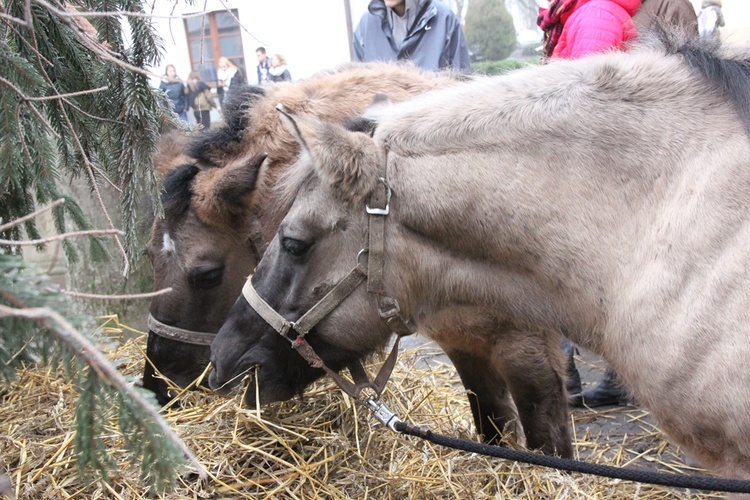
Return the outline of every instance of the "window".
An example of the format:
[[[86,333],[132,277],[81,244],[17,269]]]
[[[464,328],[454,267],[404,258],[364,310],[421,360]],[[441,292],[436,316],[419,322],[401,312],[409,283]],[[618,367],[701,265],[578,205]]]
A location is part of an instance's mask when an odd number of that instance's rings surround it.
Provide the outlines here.
[[[241,69],[247,80],[247,73],[242,45],[240,25],[237,20],[238,18],[237,9],[220,11],[205,14],[201,16],[189,17],[184,20],[188,42],[192,69],[200,72],[202,80],[211,86],[217,86],[217,71],[218,59],[223,56],[228,58]]]

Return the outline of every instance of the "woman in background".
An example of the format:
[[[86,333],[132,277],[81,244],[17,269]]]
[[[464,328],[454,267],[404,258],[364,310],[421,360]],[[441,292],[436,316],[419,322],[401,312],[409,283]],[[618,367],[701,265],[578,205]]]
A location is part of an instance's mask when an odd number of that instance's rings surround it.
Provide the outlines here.
[[[202,125],[204,129],[210,128],[210,113],[211,109],[217,107],[210,89],[206,83],[202,82],[199,72],[195,71],[189,73],[187,93],[189,106],[193,109],[194,116],[198,124]]]
[[[230,60],[225,57],[220,57],[218,61],[218,91],[220,98],[220,102],[223,104],[226,100],[228,95],[231,91],[233,89],[244,84],[245,80],[241,70]]]
[[[286,61],[283,55],[279,54],[274,54],[271,58],[268,73],[268,77],[269,81],[274,82],[291,81],[291,75],[286,65]]]
[[[165,68],[165,74],[162,76],[159,88],[165,92],[171,104],[173,110],[183,121],[187,122],[187,110],[185,85],[177,75],[175,66],[169,63]]]

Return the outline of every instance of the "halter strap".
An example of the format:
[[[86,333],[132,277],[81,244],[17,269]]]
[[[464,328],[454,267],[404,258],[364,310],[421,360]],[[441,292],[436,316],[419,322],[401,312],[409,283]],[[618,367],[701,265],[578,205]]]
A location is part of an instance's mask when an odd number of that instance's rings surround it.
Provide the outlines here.
[[[192,331],[179,328],[165,324],[157,320],[149,313],[147,321],[147,325],[150,331],[161,337],[194,345],[210,346],[217,333]]]
[[[249,278],[243,287],[242,294],[252,308],[276,331],[291,342],[292,346],[312,367],[322,369],[331,376],[340,388],[357,401],[369,405],[373,404],[374,399],[371,395],[366,402],[359,400],[362,390],[368,388],[373,390],[379,398],[395,366],[401,337],[415,333],[415,326],[401,316],[398,301],[394,298],[384,295],[383,277],[384,273],[384,217],[389,214],[391,193],[385,177],[386,161],[378,185],[372,192],[366,208],[369,217],[368,226],[369,231],[368,264],[366,270],[357,258],[357,265],[319,301],[295,322],[289,321],[276,311],[258,294]],[[341,303],[363,282],[367,277],[367,291],[377,297],[379,315],[397,336],[391,351],[374,380],[370,381],[360,361],[349,362],[348,367],[354,382],[349,381],[327,366],[305,339],[306,334]],[[293,329],[297,334],[293,339],[290,334]]]

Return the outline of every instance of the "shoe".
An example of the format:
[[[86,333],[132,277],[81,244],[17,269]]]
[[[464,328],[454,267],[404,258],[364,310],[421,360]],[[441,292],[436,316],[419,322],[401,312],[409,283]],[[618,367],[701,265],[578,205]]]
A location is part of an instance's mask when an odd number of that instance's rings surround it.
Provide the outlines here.
[[[561,342],[561,348],[567,360],[567,376],[566,387],[569,395],[578,394],[582,392],[582,384],[580,374],[575,363],[574,355],[578,354],[578,350],[573,342],[566,338],[563,338]]]
[[[634,399],[630,394],[622,385],[618,376],[612,369],[608,367],[604,375],[595,386],[580,393],[571,395],[570,400],[571,406],[576,407],[587,407],[591,408],[604,406],[619,405],[625,406],[633,403]]]

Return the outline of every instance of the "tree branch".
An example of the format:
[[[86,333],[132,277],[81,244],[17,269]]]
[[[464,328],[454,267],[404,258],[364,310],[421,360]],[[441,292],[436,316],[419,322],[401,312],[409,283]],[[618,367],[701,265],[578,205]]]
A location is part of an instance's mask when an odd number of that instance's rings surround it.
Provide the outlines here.
[[[57,338],[83,357],[88,365],[102,379],[107,382],[113,387],[127,395],[135,404],[157,424],[159,428],[170,441],[181,450],[203,480],[207,477],[207,472],[193,453],[166,423],[153,406],[144,399],[125,379],[112,365],[96,346],[92,343],[62,316],[52,309],[45,307],[38,308],[16,309],[0,304],[0,317],[21,317],[39,321],[52,331]],[[48,320],[54,322],[60,328],[52,328]]]
[[[65,201],[62,197],[52,203],[48,206],[25,216],[14,220],[6,224],[0,225],[0,231],[4,231],[11,228],[21,224],[39,215],[48,211],[61,204]]]
[[[105,230],[89,230],[64,233],[54,236],[46,238],[34,240],[10,240],[0,239],[0,245],[11,246],[31,246],[44,244],[72,237],[95,235],[120,235],[124,234],[121,230],[113,229],[109,229]]]
[[[157,291],[137,294],[117,295],[109,295],[93,294],[63,290],[58,290],[59,292],[73,297],[90,299],[105,300],[125,300],[134,299],[149,298],[169,293],[173,291],[172,287],[168,287]]]

